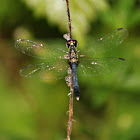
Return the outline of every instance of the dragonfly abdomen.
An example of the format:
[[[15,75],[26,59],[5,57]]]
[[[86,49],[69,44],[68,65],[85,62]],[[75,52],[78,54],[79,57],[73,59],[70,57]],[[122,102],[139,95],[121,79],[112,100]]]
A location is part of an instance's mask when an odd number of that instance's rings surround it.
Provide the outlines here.
[[[73,78],[74,90],[75,95],[77,100],[79,100],[80,94],[79,86],[78,82],[77,71],[77,63],[71,63],[71,66],[73,74]]]

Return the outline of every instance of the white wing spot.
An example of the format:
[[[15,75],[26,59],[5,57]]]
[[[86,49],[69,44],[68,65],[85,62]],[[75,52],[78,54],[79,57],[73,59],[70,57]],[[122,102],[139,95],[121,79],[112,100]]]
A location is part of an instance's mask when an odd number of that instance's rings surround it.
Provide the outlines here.
[[[86,55],[81,54],[80,57],[84,57]]]
[[[45,45],[41,44],[39,45],[42,47]]]
[[[92,65],[97,64],[97,62],[92,61],[91,63]]]

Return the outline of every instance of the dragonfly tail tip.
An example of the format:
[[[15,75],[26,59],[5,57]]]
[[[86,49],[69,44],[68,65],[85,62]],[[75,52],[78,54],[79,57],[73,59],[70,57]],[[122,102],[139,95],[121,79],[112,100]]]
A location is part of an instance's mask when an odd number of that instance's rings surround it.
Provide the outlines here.
[[[80,100],[79,96],[75,98],[77,99],[75,100],[79,101]]]

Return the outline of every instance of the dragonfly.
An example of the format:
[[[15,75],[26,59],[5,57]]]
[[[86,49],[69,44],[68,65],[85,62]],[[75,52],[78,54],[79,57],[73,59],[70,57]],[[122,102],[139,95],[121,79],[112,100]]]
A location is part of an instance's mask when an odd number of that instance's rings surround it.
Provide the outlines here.
[[[127,37],[128,33],[128,30],[124,28],[119,28],[101,38],[92,41],[86,45],[78,49],[78,44],[77,40],[68,38],[66,42],[66,47],[49,46],[49,45],[37,42],[24,39],[18,39],[15,43],[15,48],[27,55],[44,60],[45,62],[37,64],[31,64],[22,68],[19,72],[21,76],[32,78],[39,78],[43,80],[61,79],[62,78],[66,75],[69,67],[71,68],[73,76],[73,86],[76,99],[79,100],[80,98],[80,93],[78,81],[77,73],[81,76],[98,76],[103,74],[112,72],[122,68],[126,67],[128,61],[122,58],[111,57],[103,58],[94,58],[95,55],[101,54],[109,50],[123,42],[123,40]]]

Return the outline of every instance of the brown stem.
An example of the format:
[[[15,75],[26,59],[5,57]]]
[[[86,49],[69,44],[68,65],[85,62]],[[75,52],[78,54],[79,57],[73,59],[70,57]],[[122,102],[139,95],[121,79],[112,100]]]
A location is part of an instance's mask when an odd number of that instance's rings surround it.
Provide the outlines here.
[[[70,39],[72,39],[71,26],[71,20],[70,13],[69,4],[69,0],[66,0],[67,8],[68,21],[69,29]]]
[[[69,111],[69,119],[68,123],[67,136],[67,140],[70,140],[70,137],[72,125],[73,110],[73,75],[71,72],[71,76],[70,89],[70,96]],[[69,29],[69,33],[70,39],[72,39],[71,26],[71,20],[70,13],[69,4],[69,0],[66,0],[67,8],[68,21]]]
[[[68,125],[67,136],[67,140],[70,140],[70,136],[71,132],[72,124],[73,110],[73,81],[72,83],[73,79],[73,74],[71,74],[71,80],[70,93],[70,98],[69,111],[69,118]]]

